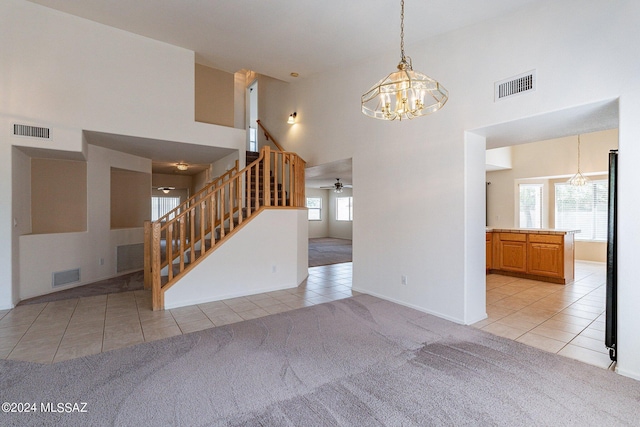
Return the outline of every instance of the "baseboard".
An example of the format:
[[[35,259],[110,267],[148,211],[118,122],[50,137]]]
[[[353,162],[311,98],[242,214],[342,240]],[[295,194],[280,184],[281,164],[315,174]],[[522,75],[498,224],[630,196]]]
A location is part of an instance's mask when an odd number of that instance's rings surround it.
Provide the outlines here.
[[[276,291],[296,288],[298,286],[296,285],[291,286],[287,286],[264,288],[253,290],[249,292],[239,292],[235,293],[225,294],[215,297],[215,299],[207,298],[202,298],[189,300],[175,305],[165,304],[165,310],[173,309],[188,306],[200,304],[204,304],[212,302],[235,298],[248,296],[270,292]]]
[[[384,300],[417,310],[421,312],[435,316],[458,324],[465,325],[465,323],[463,320],[450,316],[412,304],[402,301],[391,298],[385,295],[370,292],[370,291],[352,287],[352,290],[365,294],[371,295]]]
[[[636,380],[640,381],[640,373],[623,369],[620,369],[618,365],[616,365],[615,372],[622,376],[628,377],[633,379]]]

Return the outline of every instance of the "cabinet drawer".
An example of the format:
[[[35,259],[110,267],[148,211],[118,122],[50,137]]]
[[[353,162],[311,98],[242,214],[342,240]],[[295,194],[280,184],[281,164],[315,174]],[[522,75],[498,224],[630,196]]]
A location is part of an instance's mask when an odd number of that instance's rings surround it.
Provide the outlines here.
[[[558,244],[562,244],[564,240],[564,235],[556,235],[534,234],[529,234],[529,242],[534,243],[543,243]]]
[[[486,233],[486,241],[488,242],[492,241],[492,233]]]
[[[527,234],[519,233],[499,233],[499,239],[502,241],[509,241],[526,242],[527,238]]]

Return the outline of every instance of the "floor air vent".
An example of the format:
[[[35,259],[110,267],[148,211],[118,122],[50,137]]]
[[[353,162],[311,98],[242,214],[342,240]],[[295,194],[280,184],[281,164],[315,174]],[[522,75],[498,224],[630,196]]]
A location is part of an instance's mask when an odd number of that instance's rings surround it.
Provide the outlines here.
[[[80,282],[80,269],[79,269],[66,270],[68,271],[54,272],[53,274],[52,283],[52,287],[64,286],[71,283]]]
[[[137,244],[133,244],[117,246],[117,272],[136,270],[143,269],[144,267],[144,243]]]
[[[18,124],[13,124],[13,135],[16,136],[30,137],[35,138],[46,139],[50,139],[50,130],[49,128]]]
[[[494,85],[495,89],[495,101],[528,92],[535,91],[536,87],[536,71],[533,70],[514,77],[509,78],[495,83]]]

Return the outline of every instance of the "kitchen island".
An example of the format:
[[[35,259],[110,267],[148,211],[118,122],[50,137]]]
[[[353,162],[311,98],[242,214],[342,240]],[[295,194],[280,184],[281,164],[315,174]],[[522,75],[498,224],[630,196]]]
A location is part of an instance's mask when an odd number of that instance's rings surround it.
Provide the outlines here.
[[[574,282],[574,236],[580,230],[532,229],[523,229],[487,228],[486,233],[486,265],[487,273],[500,274],[562,284]]]

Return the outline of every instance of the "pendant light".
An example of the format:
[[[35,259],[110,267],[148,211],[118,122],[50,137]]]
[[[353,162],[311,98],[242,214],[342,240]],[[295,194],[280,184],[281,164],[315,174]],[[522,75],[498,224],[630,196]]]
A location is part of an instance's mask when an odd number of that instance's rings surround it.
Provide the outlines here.
[[[576,174],[566,182],[573,186],[580,187],[585,186],[590,180],[584,176],[581,172],[580,165],[580,135],[578,135],[577,151],[578,169]]]
[[[401,120],[405,118],[410,119],[432,113],[442,108],[448,99],[448,91],[435,80],[422,73],[413,70],[411,57],[405,56],[404,47],[404,0],[401,0],[401,60],[397,67],[398,70],[391,73],[377,83],[361,97],[362,112],[367,116],[384,120]]]

